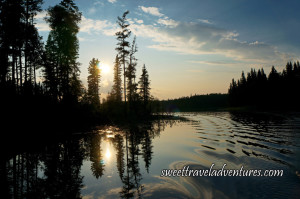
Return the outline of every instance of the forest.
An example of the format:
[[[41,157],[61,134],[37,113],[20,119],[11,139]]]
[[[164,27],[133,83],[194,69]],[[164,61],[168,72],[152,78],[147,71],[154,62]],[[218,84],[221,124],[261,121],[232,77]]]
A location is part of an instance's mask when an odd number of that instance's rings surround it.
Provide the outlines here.
[[[99,66],[101,61],[97,58],[92,58],[88,66],[87,89],[80,80],[80,65],[78,61],[79,53],[79,41],[77,35],[80,29],[79,24],[81,20],[82,14],[73,0],[63,0],[58,4],[47,9],[47,16],[45,20],[51,28],[45,44],[35,25],[35,17],[41,10],[43,0],[2,0],[0,4],[0,105],[3,125],[14,131],[22,130],[27,127],[33,130],[48,126],[49,130],[55,128],[77,129],[82,126],[88,126],[92,124],[112,122],[123,119],[146,118],[151,115],[151,109],[150,102],[153,98],[150,93],[150,81],[148,72],[144,63],[141,77],[136,77],[137,59],[135,55],[138,50],[135,36],[131,39],[130,25],[127,19],[128,10],[122,16],[116,18],[120,29],[115,34],[117,42],[113,84],[112,89],[107,99],[102,99],[103,103],[100,103],[100,92],[101,70]],[[39,71],[43,76],[38,76]]]
[[[295,62],[288,62],[282,72],[278,72],[273,65],[268,76],[265,73],[263,68],[256,70],[252,68],[247,74],[247,77],[243,71],[240,79],[236,81],[232,78],[227,94],[220,94],[192,95],[175,99],[161,100],[159,103],[160,111],[165,112],[182,112],[205,111],[243,110],[245,111],[250,110],[259,110],[276,111],[280,110],[291,111],[300,111],[300,97],[298,93],[300,85],[300,64],[299,61]]]
[[[183,112],[204,111],[218,111],[223,110],[229,106],[228,101],[228,95],[226,94],[221,94],[215,93],[217,94],[196,95],[197,94],[185,97],[180,97],[182,98],[164,100],[160,101],[160,105],[162,109],[163,112]]]
[[[299,93],[300,81],[300,64],[298,61],[293,63],[292,62],[288,62],[282,72],[277,72],[274,66],[272,67],[268,77],[265,73],[263,67],[257,71],[254,69],[247,73],[247,78],[243,71],[240,79],[236,81],[233,79],[228,91],[229,98],[229,102],[230,106],[235,107],[240,107],[244,106],[255,107],[259,109],[270,110],[291,110],[293,111],[300,110],[300,103],[299,105],[300,97]]]

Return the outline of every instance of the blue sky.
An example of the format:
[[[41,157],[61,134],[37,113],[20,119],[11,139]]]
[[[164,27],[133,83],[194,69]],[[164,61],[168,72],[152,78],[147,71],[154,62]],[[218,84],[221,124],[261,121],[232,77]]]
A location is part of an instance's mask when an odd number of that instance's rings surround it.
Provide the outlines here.
[[[138,51],[137,55],[138,61],[138,76],[144,63],[148,69],[150,76],[153,95],[161,99],[174,98],[191,94],[226,93],[232,78],[238,78],[243,70],[247,72],[252,68],[259,68],[263,67],[267,73],[273,64],[280,72],[287,61],[294,61],[299,60],[300,46],[300,39],[299,35],[300,23],[299,10],[300,2],[291,0],[286,1],[274,0],[254,0],[250,1],[242,0],[152,0],[79,0],[75,1],[83,15],[78,36],[80,43],[79,60],[81,64],[81,80],[86,84],[88,62],[94,57],[99,59],[101,63],[111,67],[111,71],[102,75],[101,92],[103,97],[110,91],[112,83],[112,68],[115,55],[116,40],[114,34],[118,29],[116,22],[117,16],[121,16],[125,10],[131,11],[128,16],[131,26],[132,33],[137,36]],[[45,41],[50,27],[42,20],[47,12],[43,11],[36,18],[38,28]],[[43,6],[44,10],[60,2],[56,0],[45,0]]]

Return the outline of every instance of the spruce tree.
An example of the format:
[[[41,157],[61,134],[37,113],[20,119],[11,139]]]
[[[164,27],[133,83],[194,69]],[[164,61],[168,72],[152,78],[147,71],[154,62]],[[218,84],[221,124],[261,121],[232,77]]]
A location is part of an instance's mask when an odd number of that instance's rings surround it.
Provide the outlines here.
[[[97,59],[93,58],[90,62],[89,64],[88,71],[89,75],[88,76],[88,97],[91,104],[98,105],[100,104],[99,87],[100,89],[100,71],[99,67],[100,61]]]
[[[55,71],[56,78],[54,78],[58,80],[58,90],[59,98],[68,101],[73,101],[77,99],[80,93],[74,93],[74,90],[78,90],[76,88],[80,82],[79,77],[79,64],[77,61],[78,56],[79,44],[77,36],[76,36],[79,30],[79,26],[78,25],[81,19],[81,13],[78,8],[72,0],[62,0],[61,3],[55,6],[48,9],[48,13],[49,17],[45,20],[49,23],[51,30],[47,42],[48,47],[47,52],[50,56],[54,56],[55,59],[51,59],[56,63],[46,66],[49,67],[53,67],[52,71]],[[47,73],[45,76],[49,76]],[[48,81],[52,81],[49,78]]]
[[[115,59],[114,71],[114,75],[113,84],[111,95],[114,101],[119,102],[123,101],[122,100],[122,86],[121,71],[121,67],[120,60],[118,56],[118,54]]]
[[[124,100],[126,104],[126,63],[128,60],[129,51],[128,48],[130,47],[130,43],[126,40],[130,37],[131,33],[132,32],[128,29],[129,25],[128,21],[126,17],[129,13],[129,11],[127,11],[123,13],[122,17],[118,17],[117,23],[121,29],[120,31],[119,31],[115,34],[117,38],[118,41],[116,50],[117,50],[120,60],[120,62],[123,66],[124,86]]]
[[[129,102],[130,103],[134,101],[137,101],[137,83],[135,82],[136,74],[137,58],[136,60],[135,53],[137,52],[136,37],[134,37],[131,47],[129,55],[129,62],[126,73],[127,81],[127,89],[128,93],[127,94],[127,98]]]
[[[142,73],[139,82],[139,91],[140,97],[145,107],[147,105],[150,100],[151,96],[150,95],[150,86],[149,75],[145,65],[145,63],[142,69]]]

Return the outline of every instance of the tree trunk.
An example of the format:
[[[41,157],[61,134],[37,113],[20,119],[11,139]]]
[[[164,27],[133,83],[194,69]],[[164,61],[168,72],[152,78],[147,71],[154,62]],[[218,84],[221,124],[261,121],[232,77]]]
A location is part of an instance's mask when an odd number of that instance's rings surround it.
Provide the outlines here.
[[[22,52],[20,48],[19,62],[20,70],[20,87],[22,88],[23,77],[22,76]]]
[[[125,107],[126,105],[126,72],[125,74],[126,71],[125,66],[126,66],[125,62],[125,58],[123,56],[123,63],[124,77],[124,95]]]
[[[15,87],[15,52],[14,54],[15,49],[13,47],[12,61],[12,76],[11,74],[12,78],[12,82]]]

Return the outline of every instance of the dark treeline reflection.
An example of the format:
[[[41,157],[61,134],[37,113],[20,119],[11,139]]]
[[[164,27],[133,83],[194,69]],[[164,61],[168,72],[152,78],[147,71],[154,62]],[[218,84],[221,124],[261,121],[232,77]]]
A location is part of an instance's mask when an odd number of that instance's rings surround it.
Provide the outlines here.
[[[66,141],[47,147],[42,151],[38,153],[32,153],[26,152],[15,156],[9,160],[1,160],[1,179],[3,187],[2,193],[5,197],[3,198],[79,198],[80,194],[80,189],[82,185],[82,177],[80,174],[82,163],[84,156],[84,152],[79,140],[66,140]]]
[[[132,125],[125,129],[113,127],[104,127],[87,134],[74,135],[68,139],[46,147],[38,152],[24,152],[14,156],[5,160],[1,159],[1,167],[0,171],[2,196],[5,198],[81,198],[81,189],[84,185],[81,170],[84,161],[90,161],[92,165],[90,169],[94,177],[98,179],[105,175],[106,163],[104,159],[104,153],[101,144],[104,141],[111,144],[115,150],[115,158],[117,167],[118,175],[123,185],[120,189],[120,197],[125,198],[140,197],[143,193],[144,186],[142,185],[141,162],[144,162],[145,170],[149,173],[153,154],[153,147],[152,140],[162,132],[167,125],[173,125],[177,120],[169,121],[165,120],[151,122],[140,125]]]

